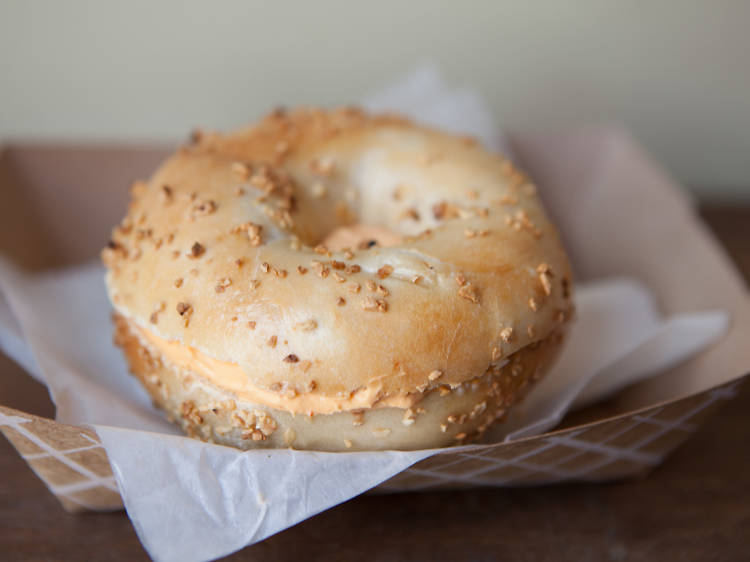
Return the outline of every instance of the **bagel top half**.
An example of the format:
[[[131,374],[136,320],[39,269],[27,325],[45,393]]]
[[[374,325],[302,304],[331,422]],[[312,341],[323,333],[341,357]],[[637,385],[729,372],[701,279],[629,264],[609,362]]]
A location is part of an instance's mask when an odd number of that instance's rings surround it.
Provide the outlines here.
[[[204,134],[169,158],[148,181],[134,184],[129,209],[104,252],[108,291],[115,310],[138,330],[141,336],[183,362],[201,363],[220,388],[293,413],[325,413],[383,406],[405,406],[439,385],[454,387],[481,374],[521,348],[544,339],[570,317],[570,268],[566,254],[528,178],[502,157],[488,152],[475,142],[416,125],[393,116],[369,116],[353,108],[333,111],[305,109],[271,114],[256,126],[225,135]],[[320,244],[339,228],[354,224],[371,225],[390,235],[390,246],[361,244],[348,248],[327,248]]]

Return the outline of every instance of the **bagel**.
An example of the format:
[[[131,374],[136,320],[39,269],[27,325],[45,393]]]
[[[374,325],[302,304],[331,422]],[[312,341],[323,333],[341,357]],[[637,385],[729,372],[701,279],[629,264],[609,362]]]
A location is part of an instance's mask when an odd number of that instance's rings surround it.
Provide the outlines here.
[[[167,160],[148,181],[133,184],[128,212],[103,251],[107,290],[114,309],[115,338],[131,368],[160,407],[191,436],[240,448],[289,447],[330,451],[434,448],[470,442],[497,420],[547,371],[560,351],[572,313],[570,264],[554,227],[548,220],[531,181],[504,157],[490,153],[473,140],[422,127],[395,115],[370,116],[355,108],[333,110],[305,109],[271,112],[258,125],[225,135],[199,133]]]

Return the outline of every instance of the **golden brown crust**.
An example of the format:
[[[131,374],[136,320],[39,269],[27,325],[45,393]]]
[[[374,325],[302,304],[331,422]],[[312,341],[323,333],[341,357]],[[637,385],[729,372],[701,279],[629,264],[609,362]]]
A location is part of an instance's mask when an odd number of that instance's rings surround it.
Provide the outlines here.
[[[226,135],[200,135],[193,145],[182,148],[147,181],[134,184],[129,211],[104,252],[109,295],[117,312],[156,337],[192,348],[214,359],[240,365],[252,386],[268,390],[281,387],[295,392],[313,386],[327,396],[345,398],[363,389],[377,388],[372,404],[390,397],[465,383],[503,359],[557,331],[571,316],[570,271],[567,257],[527,177],[501,157],[489,153],[471,141],[424,128],[397,117],[372,117],[353,109],[330,111],[304,109],[289,113],[275,112],[256,126]],[[381,226],[404,238],[397,246],[331,252],[317,244],[338,227],[356,222]],[[439,370],[440,380],[429,377]]]
[[[140,339],[128,320],[115,314],[115,340],[123,350],[133,373],[138,377],[153,398],[155,405],[165,410],[169,418],[180,425],[189,435],[208,441],[245,449],[260,447],[288,447],[330,451],[381,450],[390,449],[409,450],[463,444],[477,439],[495,421],[502,418],[510,406],[520,400],[555,359],[561,347],[562,331],[558,329],[543,340],[518,351],[501,367],[492,367],[486,373],[453,389],[445,385],[427,392],[422,400],[412,408],[381,408],[312,416],[290,414],[284,411],[242,401],[232,394],[213,385],[198,374],[172,365]]]

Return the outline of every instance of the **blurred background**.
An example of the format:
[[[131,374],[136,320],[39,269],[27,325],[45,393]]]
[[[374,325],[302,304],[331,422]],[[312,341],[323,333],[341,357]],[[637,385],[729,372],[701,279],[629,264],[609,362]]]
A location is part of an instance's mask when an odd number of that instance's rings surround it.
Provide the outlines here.
[[[125,2],[0,0],[0,142],[39,140],[110,141],[175,143],[193,127],[228,128],[251,121],[273,106],[303,104],[332,105],[356,101],[425,62],[437,62],[449,83],[479,88],[488,101],[498,122],[506,130],[556,130],[585,124],[611,122],[623,124],[674,175],[703,198],[731,202],[750,198],[750,2],[732,1],[509,2],[486,0],[443,2],[432,0],[362,2],[136,1]]]

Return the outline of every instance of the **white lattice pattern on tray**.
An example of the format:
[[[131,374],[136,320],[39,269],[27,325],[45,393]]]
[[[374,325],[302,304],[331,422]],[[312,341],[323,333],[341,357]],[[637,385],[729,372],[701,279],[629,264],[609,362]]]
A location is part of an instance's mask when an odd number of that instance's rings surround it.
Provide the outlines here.
[[[8,414],[6,409],[0,407],[0,427],[34,471],[69,511],[107,511],[123,508],[116,481],[106,458],[106,453],[96,435],[81,428],[66,426],[24,414],[18,415]],[[50,425],[55,431],[45,431]],[[61,435],[60,426],[67,429]]]
[[[614,419],[487,449],[465,452],[447,452],[420,462],[380,486],[389,491],[412,491],[417,489],[544,484],[572,481],[599,481],[624,477],[648,470],[660,464],[669,453],[697,428],[694,418],[709,410],[712,405],[735,395],[738,382],[637,414]]]
[[[388,492],[487,486],[515,486],[575,481],[603,481],[635,475],[655,467],[698,426],[698,422],[717,402],[734,397],[741,379],[706,392],[639,412],[522,440],[489,447],[478,446],[460,451],[447,450],[420,462],[380,485],[375,491]],[[122,508],[122,501],[105,452],[96,434],[88,429],[61,424],[0,406],[0,428],[36,473],[69,511],[108,511]]]

